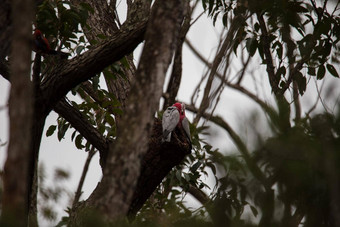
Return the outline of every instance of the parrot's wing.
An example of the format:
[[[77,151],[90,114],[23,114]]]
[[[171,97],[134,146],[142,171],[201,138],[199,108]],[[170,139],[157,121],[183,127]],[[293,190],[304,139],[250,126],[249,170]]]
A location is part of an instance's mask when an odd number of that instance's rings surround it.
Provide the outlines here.
[[[191,142],[190,127],[188,119],[185,117],[184,117],[182,121],[182,126],[185,132],[187,137],[188,137],[189,141]]]
[[[178,123],[180,119],[180,115],[176,107],[175,107],[172,106],[167,108],[163,115],[162,123],[163,135],[163,140],[170,142],[170,138],[171,134],[170,133],[174,130]]]

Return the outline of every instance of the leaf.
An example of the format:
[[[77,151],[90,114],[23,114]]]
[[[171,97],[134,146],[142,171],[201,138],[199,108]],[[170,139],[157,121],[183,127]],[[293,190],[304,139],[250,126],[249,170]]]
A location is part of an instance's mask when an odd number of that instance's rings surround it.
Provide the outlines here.
[[[259,22],[258,24],[257,22],[254,24],[254,28],[256,32],[259,32],[260,28]]]
[[[209,166],[215,176],[216,174],[216,168],[214,164],[210,162],[207,162],[206,166],[207,164],[208,168]]]
[[[257,217],[258,213],[257,209],[253,206],[250,205],[251,210],[254,216]]]
[[[60,122],[58,128],[58,140],[61,141],[64,137],[64,136],[70,125],[63,120],[63,121]]]
[[[99,76],[96,76],[92,78],[92,85],[94,90],[97,91],[99,87]]]
[[[185,173],[183,174],[186,181],[189,182],[191,180],[189,175]]]
[[[46,132],[46,136],[48,137],[52,135],[56,129],[58,127],[55,125],[51,125]]]
[[[296,75],[296,79],[295,79],[297,83],[298,87],[298,88],[300,95],[303,95],[306,89],[307,80],[306,79],[302,74],[303,73],[299,72]]]
[[[214,0],[209,0],[209,7],[208,12],[210,15],[212,11],[214,6]]]
[[[323,78],[325,75],[325,66],[324,65],[320,65],[320,66],[317,73],[317,79],[319,80],[323,79]]]
[[[257,41],[255,37],[251,38],[248,38],[246,42],[246,47],[251,57],[252,56],[255,54],[258,44]]]
[[[92,8],[90,4],[86,3],[80,3],[80,6],[84,9],[85,9],[90,12],[93,13],[94,13],[94,9]]]
[[[106,38],[108,37],[103,34],[98,34],[97,37],[101,39],[108,39]]]
[[[82,44],[80,47],[79,45],[76,49],[77,56],[78,55],[82,54],[81,53],[85,48]]]
[[[75,140],[75,144],[78,149],[82,149],[83,148],[82,141],[83,137],[79,134],[76,138]]]
[[[176,172],[176,178],[179,180],[177,181],[181,181],[181,172],[182,171],[178,170]]]
[[[77,131],[74,131],[71,136],[71,141],[73,141]]]
[[[123,57],[120,61],[122,65],[126,68],[129,68],[129,64],[126,57]]]
[[[192,165],[190,169],[191,169],[191,172],[196,172],[200,165],[201,165],[201,161],[197,161],[194,165]]]
[[[277,75],[278,78],[281,77],[282,74],[283,78],[286,74],[286,68],[283,66],[281,66],[277,71],[276,75]]]
[[[333,65],[329,64],[326,65],[328,72],[329,70],[329,74],[330,72],[332,76],[339,78],[339,75],[337,71]]]
[[[316,72],[314,67],[310,66],[309,68],[308,66],[308,74],[314,76],[316,75]]]

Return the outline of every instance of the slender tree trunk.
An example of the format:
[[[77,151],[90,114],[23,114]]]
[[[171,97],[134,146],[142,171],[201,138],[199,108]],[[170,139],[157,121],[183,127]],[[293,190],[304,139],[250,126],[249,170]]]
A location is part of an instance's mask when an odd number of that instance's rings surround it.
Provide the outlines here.
[[[12,7],[13,29],[12,36],[11,73],[11,87],[9,105],[10,131],[10,138],[8,150],[8,154],[4,169],[4,185],[3,200],[2,221],[8,225],[13,226],[27,226],[28,202],[28,191],[29,179],[28,175],[31,140],[30,134],[32,125],[33,101],[33,87],[30,80],[31,46],[31,23],[33,16],[33,8],[34,4],[32,0],[23,1],[17,0],[12,0]]]

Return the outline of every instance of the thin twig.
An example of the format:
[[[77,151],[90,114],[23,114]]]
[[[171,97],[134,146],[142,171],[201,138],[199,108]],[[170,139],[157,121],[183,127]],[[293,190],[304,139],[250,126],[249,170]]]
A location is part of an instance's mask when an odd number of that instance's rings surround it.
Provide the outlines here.
[[[234,84],[228,81],[221,75],[217,72],[217,77],[219,77],[219,79],[223,80],[224,84],[231,88],[239,91],[246,95],[261,106],[263,108],[267,111],[271,108],[263,101],[257,96],[245,88],[238,84]],[[189,40],[186,40],[186,43],[189,47],[194,53],[207,67],[211,68],[212,66],[212,64],[207,61],[197,50],[191,43]]]
[[[261,33],[262,31],[263,46],[263,50],[267,67],[266,69],[268,74],[270,84],[275,95],[278,95],[279,89],[278,84],[279,86],[279,80],[280,79],[276,78],[275,72],[275,68],[273,62],[272,56],[270,50],[270,45],[269,36],[265,22],[262,14],[258,13],[257,12],[257,17],[260,25]]]
[[[233,40],[235,32],[236,32],[240,25],[240,21],[242,18],[238,16],[236,16],[233,20],[227,34],[223,43],[215,58],[210,71],[206,85],[201,103],[196,116],[193,123],[197,124],[203,114],[209,106],[210,97],[210,93],[213,81],[215,77],[215,75],[222,60],[225,56],[227,50],[231,47]]]
[[[78,202],[82,193],[82,189],[89,167],[91,161],[96,152],[97,151],[93,148],[88,152],[88,156],[84,165],[82,173],[77,189],[72,206],[72,210],[74,210],[76,205]]]
[[[270,183],[266,178],[266,177],[262,171],[256,164],[252,158],[248,149],[241,139],[237,134],[226,121],[224,121],[222,117],[218,116],[210,116],[210,114],[204,112],[201,117],[208,118],[209,118],[209,120],[222,128],[227,131],[230,136],[238,149],[240,153],[241,153],[251,172],[263,185],[265,187],[266,191],[270,191],[271,187]],[[198,109],[191,105],[187,104],[186,105],[186,109],[194,113],[198,113]]]

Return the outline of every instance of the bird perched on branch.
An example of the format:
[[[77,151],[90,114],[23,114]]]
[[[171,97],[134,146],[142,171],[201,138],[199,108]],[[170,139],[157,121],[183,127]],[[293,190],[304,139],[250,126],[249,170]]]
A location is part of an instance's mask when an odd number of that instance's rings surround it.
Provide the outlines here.
[[[170,142],[171,140],[171,135],[172,131],[176,128],[176,126],[179,128],[183,128],[187,137],[189,142],[191,143],[191,138],[190,133],[189,122],[185,115],[185,105],[177,102],[171,106],[166,109],[163,115],[162,124],[163,131],[163,135],[162,142],[167,141],[165,142]]]
[[[51,55],[58,55],[63,59],[67,59],[68,55],[67,53],[59,51],[53,50],[52,50],[48,41],[43,35],[41,31],[37,29],[34,31],[33,38],[33,50],[38,53],[44,55],[44,54]]]

